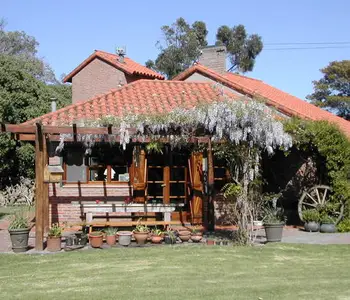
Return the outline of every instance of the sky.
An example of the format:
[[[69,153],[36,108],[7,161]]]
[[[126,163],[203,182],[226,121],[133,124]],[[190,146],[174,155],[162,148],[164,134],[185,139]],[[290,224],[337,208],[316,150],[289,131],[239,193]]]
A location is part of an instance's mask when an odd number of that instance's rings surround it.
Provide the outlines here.
[[[30,0],[0,0],[0,16],[7,21],[7,30],[22,30],[36,38],[40,44],[39,53],[53,68],[58,78],[64,73],[68,74],[96,49],[112,52],[119,46],[126,46],[127,56],[142,64],[149,59],[155,59],[158,52],[155,43],[162,38],[160,26],[172,24],[178,17],[182,17],[190,23],[200,20],[205,22],[209,31],[208,42],[214,45],[217,28],[222,25],[234,26],[243,23],[249,34],[256,33],[263,37],[264,49],[257,59],[254,71],[246,73],[247,76],[254,77],[303,99],[313,91],[312,81],[320,79],[322,75],[319,70],[327,65],[330,61],[350,59],[350,43],[346,47],[333,49],[293,50],[274,51],[266,49],[280,47],[267,44],[277,43],[350,42],[350,0],[344,0],[286,0],[214,1],[198,0],[156,1],[118,1],[62,0],[58,1]],[[282,47],[302,47],[294,45]],[[303,48],[311,45],[302,45]]]

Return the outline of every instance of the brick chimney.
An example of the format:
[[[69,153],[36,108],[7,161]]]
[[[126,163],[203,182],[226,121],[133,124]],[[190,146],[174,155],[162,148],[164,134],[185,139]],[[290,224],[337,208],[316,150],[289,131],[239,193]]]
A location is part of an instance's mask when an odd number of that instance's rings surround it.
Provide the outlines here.
[[[208,46],[201,49],[201,54],[198,62],[203,65],[209,68],[218,73],[222,74],[226,72],[227,71],[226,66],[226,47],[224,46]]]

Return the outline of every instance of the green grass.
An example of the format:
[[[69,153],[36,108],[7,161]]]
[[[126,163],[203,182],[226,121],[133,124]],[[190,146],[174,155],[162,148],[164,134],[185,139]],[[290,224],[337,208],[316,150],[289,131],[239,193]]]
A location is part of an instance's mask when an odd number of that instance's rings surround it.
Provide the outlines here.
[[[0,255],[0,299],[7,299],[177,299],[319,299],[350,299],[350,246],[344,245],[330,246],[276,244],[258,247],[178,246],[173,247],[169,246],[146,248],[117,248],[106,250],[94,250],[44,255]]]

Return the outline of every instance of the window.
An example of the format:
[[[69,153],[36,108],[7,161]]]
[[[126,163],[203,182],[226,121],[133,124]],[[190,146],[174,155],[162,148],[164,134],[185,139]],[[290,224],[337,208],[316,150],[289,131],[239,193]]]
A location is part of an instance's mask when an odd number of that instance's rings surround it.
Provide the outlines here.
[[[105,182],[109,183],[116,182],[129,182],[129,170],[131,162],[130,150],[122,151],[118,145],[102,144],[102,143],[92,148],[91,154],[89,156],[85,156],[85,150],[81,144],[72,144],[65,147],[64,157],[65,169],[65,176],[66,182]]]

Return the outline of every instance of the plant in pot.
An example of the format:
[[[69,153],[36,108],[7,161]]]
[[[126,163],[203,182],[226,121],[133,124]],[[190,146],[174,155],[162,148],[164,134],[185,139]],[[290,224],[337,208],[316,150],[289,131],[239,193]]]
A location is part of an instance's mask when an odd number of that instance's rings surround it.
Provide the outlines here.
[[[138,223],[134,231],[133,232],[136,242],[140,245],[144,245],[146,243],[149,233],[150,232],[148,227],[146,225],[142,225],[141,223],[141,219],[139,219]]]
[[[215,245],[215,236],[213,235],[208,235],[206,239],[206,244],[209,245]]]
[[[103,244],[103,233],[99,231],[94,231],[89,234],[89,242],[91,246],[91,247],[96,248],[101,248]]]
[[[285,218],[283,213],[283,209],[278,207],[269,206],[264,209],[264,218],[263,218],[266,237],[267,242],[280,242],[282,238],[283,228],[283,227],[285,223]]]
[[[156,244],[160,244],[163,239],[164,233],[159,229],[156,228],[152,230],[152,235],[151,239],[152,243]]]
[[[177,237],[174,231],[170,230],[168,230],[168,231],[164,233],[164,240],[165,244],[176,244]]]
[[[60,227],[58,223],[54,223],[50,228],[48,233],[47,242],[47,250],[51,252],[56,252],[61,250],[61,243],[62,231],[62,227]]]
[[[191,240],[196,243],[200,242],[202,239],[202,232],[198,229],[192,229],[191,236]]]
[[[15,253],[24,252],[28,250],[28,243],[30,228],[29,224],[28,219],[21,214],[19,213],[18,213],[13,216],[13,218],[10,223],[8,229],[10,236],[12,244],[12,248]]]
[[[106,236],[106,243],[110,246],[112,246],[116,244],[116,239],[117,229],[112,227],[109,227],[105,229],[104,232]]]
[[[335,233],[336,231],[336,226],[334,221],[331,216],[326,215],[322,215],[321,218],[320,222],[321,220],[320,232],[325,233]]]
[[[320,213],[315,209],[308,209],[310,210],[306,210],[302,213],[302,217],[305,223],[304,224],[305,231],[310,232],[318,232],[320,229]]]

